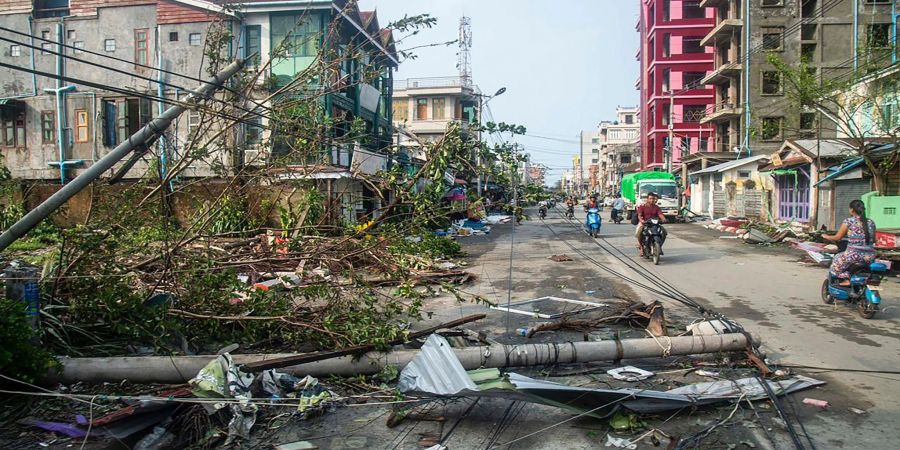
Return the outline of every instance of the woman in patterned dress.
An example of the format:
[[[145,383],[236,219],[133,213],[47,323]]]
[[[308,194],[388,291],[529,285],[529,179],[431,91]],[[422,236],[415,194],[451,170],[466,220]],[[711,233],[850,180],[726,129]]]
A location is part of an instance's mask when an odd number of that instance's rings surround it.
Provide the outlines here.
[[[874,246],[876,227],[874,221],[866,218],[865,204],[860,200],[853,200],[849,206],[850,217],[843,221],[838,232],[833,235],[823,235],[824,240],[839,241],[846,237],[848,243],[846,251],[836,255],[832,262],[830,270],[832,274],[841,280],[840,285],[844,286],[849,285],[850,269],[855,266],[871,264],[875,260],[876,254]]]

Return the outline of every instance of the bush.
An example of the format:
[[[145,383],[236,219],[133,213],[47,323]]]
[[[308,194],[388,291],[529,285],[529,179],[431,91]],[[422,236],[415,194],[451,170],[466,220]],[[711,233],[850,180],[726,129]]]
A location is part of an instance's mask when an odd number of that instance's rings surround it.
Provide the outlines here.
[[[47,373],[50,368],[54,367],[57,363],[53,355],[41,347],[32,344],[32,340],[36,338],[36,333],[31,327],[26,319],[24,303],[6,299],[0,299],[0,353],[0,372],[6,376],[28,382],[33,382]],[[0,380],[0,385],[6,384],[6,380]]]

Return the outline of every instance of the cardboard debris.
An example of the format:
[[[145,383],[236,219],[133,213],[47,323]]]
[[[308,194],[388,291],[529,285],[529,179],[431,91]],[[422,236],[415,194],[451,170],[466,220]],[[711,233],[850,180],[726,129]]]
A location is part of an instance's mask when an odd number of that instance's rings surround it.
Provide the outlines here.
[[[573,259],[567,255],[563,254],[559,255],[553,255],[548,258],[549,259],[555,262],[568,262],[573,261]]]

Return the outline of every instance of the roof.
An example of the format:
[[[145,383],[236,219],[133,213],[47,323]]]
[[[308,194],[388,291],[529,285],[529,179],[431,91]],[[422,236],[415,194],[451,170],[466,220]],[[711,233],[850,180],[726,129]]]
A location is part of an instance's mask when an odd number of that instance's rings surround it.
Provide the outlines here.
[[[760,160],[768,158],[768,155],[757,155],[723,163],[709,167],[708,168],[693,172],[689,175],[695,175],[718,172],[720,173],[734,168],[739,167],[753,163],[758,163]]]
[[[860,157],[847,161],[840,165],[828,169],[833,171],[813,185],[818,186],[830,180],[841,176],[862,165],[865,161],[863,157]]]
[[[803,139],[801,140],[786,140],[779,151],[779,153],[789,148],[795,149],[803,153],[810,158],[823,157],[831,157],[844,156],[854,151],[855,147],[849,140],[837,139]]]

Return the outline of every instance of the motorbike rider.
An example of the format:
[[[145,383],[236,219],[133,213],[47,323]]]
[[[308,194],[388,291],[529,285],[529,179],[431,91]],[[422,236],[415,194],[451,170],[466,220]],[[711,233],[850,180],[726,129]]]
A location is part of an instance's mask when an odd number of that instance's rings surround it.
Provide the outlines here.
[[[598,203],[596,194],[593,194],[588,200],[585,205],[584,208],[586,212],[588,209],[595,208],[599,209],[599,203]]]
[[[667,222],[666,218],[661,209],[657,204],[659,197],[655,192],[651,192],[646,195],[645,203],[639,206],[636,211],[638,222],[635,234],[639,251],[642,257],[643,255],[642,234],[644,227],[646,221],[652,218],[658,218],[662,224]],[[665,229],[662,230],[664,242],[667,235]]]
[[[613,200],[611,205],[612,211],[611,215],[613,220],[616,220],[621,214],[625,207],[625,202],[621,195],[622,194],[616,194],[615,199]]]
[[[542,219],[545,218],[548,210],[549,205],[549,201],[545,200],[539,202],[539,214]]]
[[[871,264],[875,260],[876,254],[874,246],[876,227],[874,221],[866,217],[865,205],[861,200],[857,199],[850,202],[849,207],[850,217],[843,221],[838,231],[833,235],[824,234],[822,238],[833,241],[840,241],[846,237],[848,244],[845,251],[835,256],[830,267],[831,274],[841,280],[839,286],[850,286],[850,269],[855,266]]]
[[[574,207],[577,202],[575,200],[573,196],[569,196],[566,200],[567,209],[567,213],[570,217],[574,217]]]

